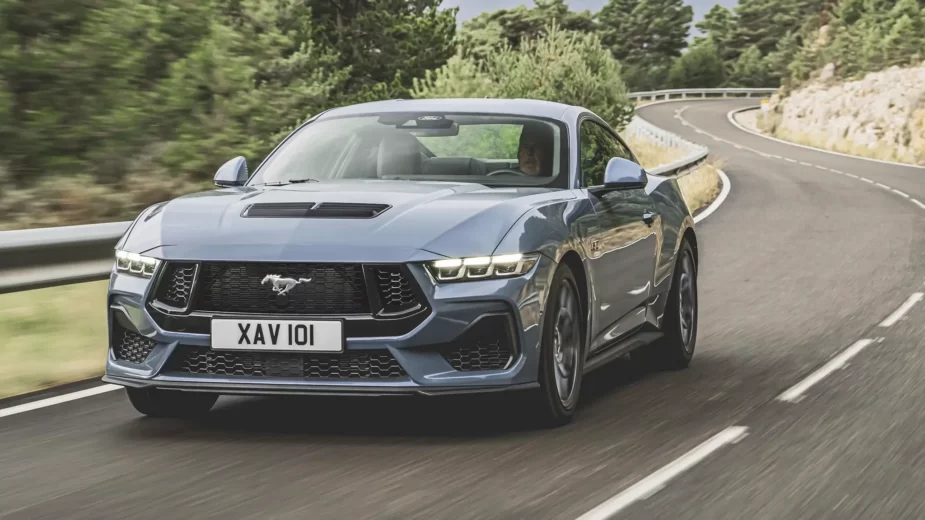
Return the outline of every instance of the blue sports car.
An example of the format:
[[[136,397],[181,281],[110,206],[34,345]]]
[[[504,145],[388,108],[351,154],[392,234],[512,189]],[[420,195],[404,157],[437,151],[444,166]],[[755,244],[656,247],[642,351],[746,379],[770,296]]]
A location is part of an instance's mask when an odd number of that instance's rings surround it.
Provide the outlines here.
[[[328,110],[307,121],[283,140],[251,175],[242,156],[223,164],[215,176],[216,190],[185,196],[144,209],[117,244],[108,297],[110,348],[104,381],[125,386],[131,402],[142,415],[178,417],[206,413],[220,394],[445,394],[519,390],[529,393],[536,418],[555,426],[572,420],[584,374],[626,353],[655,369],[681,369],[689,364],[696,345],[698,244],[692,217],[675,180],[648,174],[610,126],[588,109],[545,101],[500,99],[386,100]]]

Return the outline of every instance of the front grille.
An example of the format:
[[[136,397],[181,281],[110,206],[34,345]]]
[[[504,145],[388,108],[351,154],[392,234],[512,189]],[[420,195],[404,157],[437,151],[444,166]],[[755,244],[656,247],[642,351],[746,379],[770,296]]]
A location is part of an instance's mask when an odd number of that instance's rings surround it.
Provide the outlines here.
[[[504,315],[484,317],[455,340],[441,348],[441,353],[446,360],[456,371],[500,370],[506,368],[514,356],[514,343],[509,319]]]
[[[222,352],[200,347],[186,347],[180,346],[171,358],[170,367],[175,371],[194,374],[229,376],[300,378],[316,380],[331,379],[390,379],[404,377],[406,373],[392,355],[386,350],[349,351],[341,354],[304,354],[249,352]]]
[[[138,364],[143,363],[156,345],[156,341],[126,329],[114,321],[112,335],[112,346],[114,355],[116,359]]]
[[[418,307],[419,305],[410,280],[404,274],[399,266],[375,267],[375,273],[379,289],[379,294],[382,306],[382,311],[387,314],[396,314],[409,311]]]
[[[192,290],[197,266],[191,263],[174,263],[170,262],[165,266],[163,274],[160,278],[155,296],[156,301],[172,307],[183,309],[188,305]]]
[[[362,266],[358,264],[245,263],[202,263],[194,308],[199,311],[262,314],[342,315],[349,314],[368,314],[370,310]],[[295,282],[289,290],[279,295],[287,286],[287,280]],[[274,276],[283,279],[273,283]],[[281,291],[274,291],[274,286]]]

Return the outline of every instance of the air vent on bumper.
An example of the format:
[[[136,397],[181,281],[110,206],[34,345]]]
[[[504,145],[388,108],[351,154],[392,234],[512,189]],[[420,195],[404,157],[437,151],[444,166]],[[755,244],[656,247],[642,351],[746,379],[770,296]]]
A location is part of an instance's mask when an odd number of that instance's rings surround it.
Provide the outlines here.
[[[258,218],[352,218],[363,219],[374,218],[391,207],[389,205],[379,204],[349,203],[310,203],[256,203],[249,206],[242,215],[243,217]]]

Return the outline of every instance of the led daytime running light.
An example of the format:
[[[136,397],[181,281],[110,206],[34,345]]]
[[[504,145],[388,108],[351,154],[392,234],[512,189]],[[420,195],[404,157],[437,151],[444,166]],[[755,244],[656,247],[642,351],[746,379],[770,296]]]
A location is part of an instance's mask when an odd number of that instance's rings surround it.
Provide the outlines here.
[[[444,282],[515,277],[527,273],[535,264],[539,258],[539,254],[519,254],[473,257],[458,259],[444,259],[431,262],[427,264],[429,271],[437,282]]]
[[[160,262],[158,259],[124,251],[116,251],[116,258],[115,267],[117,271],[140,276],[147,278],[151,278],[156,270]]]

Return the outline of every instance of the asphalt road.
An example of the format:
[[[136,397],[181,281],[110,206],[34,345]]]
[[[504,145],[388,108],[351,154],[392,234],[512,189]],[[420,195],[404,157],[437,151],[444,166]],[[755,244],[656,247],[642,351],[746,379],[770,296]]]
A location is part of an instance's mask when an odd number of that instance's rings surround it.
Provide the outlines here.
[[[920,483],[925,472],[925,393],[920,382],[925,380],[925,301],[889,328],[877,326],[914,293],[925,290],[925,211],[910,200],[925,200],[925,170],[872,163],[779,144],[736,130],[725,117],[741,100],[663,103],[639,111],[649,121],[709,146],[732,181],[730,194],[723,206],[700,225],[702,248],[700,331],[697,356],[688,370],[674,373],[643,374],[621,361],[587,379],[581,412],[568,427],[538,431],[519,428],[518,400],[508,397],[453,399],[224,399],[202,423],[141,419],[120,390],[0,419],[0,518],[44,519],[77,518],[490,519],[574,519],[633,486],[730,426],[747,427],[747,435],[735,444],[722,446],[651,494],[621,509],[618,518],[911,518],[925,515]],[[860,339],[874,339],[847,364],[811,386],[799,403],[774,399]],[[895,188],[908,196],[850,177],[849,173]]]

